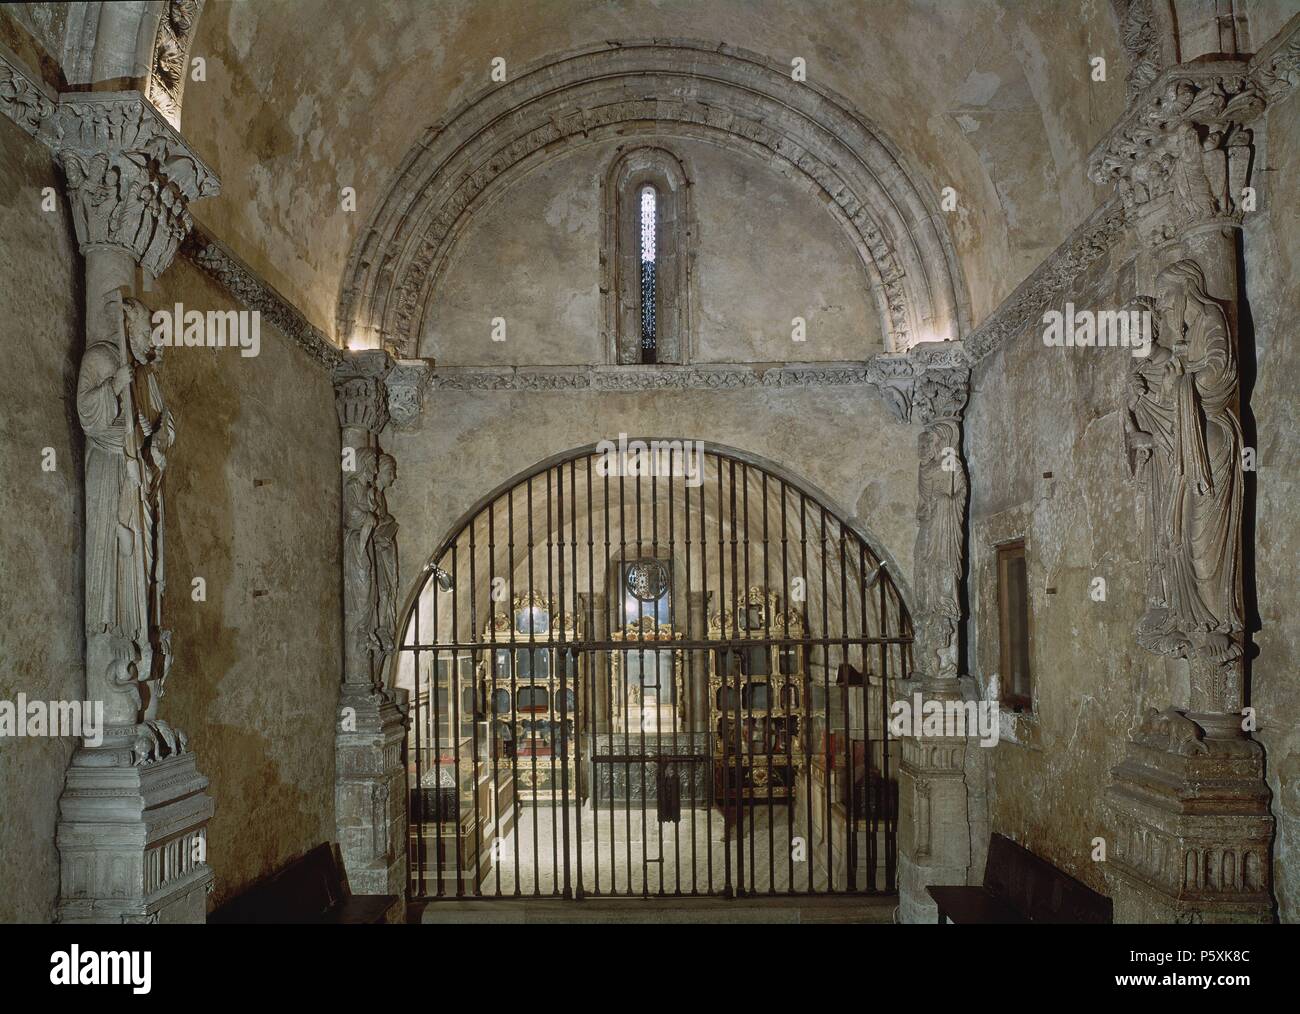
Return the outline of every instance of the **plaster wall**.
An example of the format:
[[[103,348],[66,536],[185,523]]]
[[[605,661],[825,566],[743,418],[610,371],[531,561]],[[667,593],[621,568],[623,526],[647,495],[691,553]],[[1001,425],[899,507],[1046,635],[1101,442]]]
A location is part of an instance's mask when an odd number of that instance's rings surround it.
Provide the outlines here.
[[[83,340],[79,258],[65,201],[59,195],[52,212],[41,211],[43,187],[61,194],[61,184],[47,151],[6,117],[0,116],[0,267],[0,318],[6,322],[6,368],[0,372],[0,443],[7,466],[5,482],[0,483],[0,567],[0,700],[14,702],[20,692],[32,700],[80,700],[84,693],[82,558],[83,445],[75,407],[76,376]],[[63,738],[4,738],[0,742],[0,922],[51,921],[59,885],[58,854],[54,844],[57,804],[73,742]]]
[[[910,579],[916,493],[916,428],[896,424],[875,392],[857,386],[723,391],[591,392],[472,392],[434,391],[414,430],[386,432],[380,442],[399,462],[399,478],[387,497],[390,509],[402,527],[399,542],[402,600],[412,593],[423,567],[462,515],[497,486],[550,456],[619,436],[699,439],[768,459],[825,493],[829,507],[861,525],[874,549],[892,559],[905,597]]]
[[[169,458],[167,495],[167,622],[173,630],[176,658],[163,707],[164,716],[188,732],[217,807],[209,832],[209,860],[216,874],[213,907],[322,841],[334,840],[334,737],[341,666],[341,572],[339,538],[339,434],[329,374],[268,325],[262,328],[260,355],[246,358],[233,349],[170,348],[163,359],[164,392],[177,418],[178,443]],[[183,257],[177,259],[148,298],[155,309],[180,302],[188,309],[236,309],[229,295]],[[206,601],[194,601],[192,581],[204,578]]]
[[[604,323],[601,262],[615,253],[602,249],[602,180],[620,151],[645,143],[668,147],[686,164],[694,220],[694,276],[689,295],[694,325],[689,357],[696,362],[860,360],[883,350],[880,317],[870,292],[868,275],[846,235],[814,194],[757,159],[694,140],[659,136],[654,140],[589,145],[569,151],[509,186],[489,207],[475,214],[452,252],[452,266],[436,284],[427,307],[421,353],[442,365],[563,365],[613,361],[600,336]],[[796,316],[806,321],[806,340],[794,342],[791,325]],[[492,340],[492,320],[499,317],[506,321],[505,341]]]
[[[978,322],[1096,205],[1100,192],[1078,172],[1090,148],[1123,111],[1125,58],[1112,12],[1103,4],[1085,5],[1064,19],[1058,0],[941,0],[824,5],[722,0],[703,5],[678,0],[657,4],[582,0],[522,5],[505,0],[453,0],[433,8],[416,0],[315,0],[309,5],[208,2],[199,21],[192,54],[207,60],[207,82],[186,87],[183,126],[223,179],[223,194],[196,210],[197,217],[325,331],[333,333],[339,282],[351,247],[421,132],[489,86],[493,58],[505,59],[507,76],[554,55],[619,39],[687,38],[759,52],[783,68],[797,57],[805,60],[809,83],[833,90],[878,125],[933,200],[950,185],[959,199],[948,220]],[[1110,69],[1105,82],[1089,83],[1089,58],[1104,55]],[[356,211],[344,210],[342,187],[356,188]],[[377,106],[402,113],[376,117]]]

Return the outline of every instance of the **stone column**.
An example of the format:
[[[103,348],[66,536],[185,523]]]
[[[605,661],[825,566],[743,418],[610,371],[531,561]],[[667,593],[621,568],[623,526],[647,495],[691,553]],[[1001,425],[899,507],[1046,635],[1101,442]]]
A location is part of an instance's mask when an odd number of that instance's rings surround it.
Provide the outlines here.
[[[77,384],[78,417],[86,437],[85,579],[86,705],[103,709],[103,737],[84,737],[72,758],[60,802],[57,834],[62,877],[56,918],[61,922],[204,922],[213,875],[206,858],[207,828],[214,809],[185,734],[162,718],[160,706],[175,650],[170,631],[162,627],[165,580],[164,470],[176,436],[175,418],[164,402],[158,376],[164,350],[151,342],[151,310],[142,300],[149,283],[167,268],[192,224],[188,202],[219,192],[218,179],[181,137],[138,92],[66,94],[58,106],[55,150],[64,170],[71,213],[85,266],[86,341]]]
[[[1239,61],[1176,66],[1160,74],[1092,156],[1092,179],[1117,183],[1128,218],[1142,239],[1138,305],[1152,314],[1153,344],[1149,357],[1133,360],[1124,418],[1127,461],[1144,507],[1147,564],[1146,611],[1136,624],[1135,640],[1189,690],[1187,699],[1147,713],[1132,734],[1107,793],[1114,838],[1105,868],[1114,894],[1117,922],[1254,922],[1271,920],[1271,842],[1273,834],[1261,747],[1245,730],[1244,661],[1248,648],[1241,590],[1243,476],[1237,317],[1240,221],[1249,199],[1253,139],[1249,125],[1263,109],[1264,97]]]
[[[353,893],[406,895],[406,786],[403,752],[409,701],[406,691],[389,685],[387,675],[398,637],[396,523],[388,511],[385,492],[396,477],[396,463],[379,447],[379,437],[389,420],[387,379],[395,366],[385,351],[349,352],[334,372],[336,404],[342,435],[343,635],[343,673],[336,747],[336,826],[341,853]]]
[[[914,656],[919,671],[894,684],[894,698],[905,702],[918,723],[926,705],[963,700],[973,695],[970,680],[959,675],[959,632],[963,616],[962,600],[968,484],[962,445],[961,417],[969,394],[970,369],[960,344],[948,343],[913,350],[914,378],[902,401],[905,415],[924,426],[919,438],[918,527],[913,566]],[[923,736],[917,723],[902,741],[899,779],[898,876],[901,920],[905,922],[932,922],[937,915],[925,888],[930,885],[966,885],[973,858],[966,777],[967,735]]]

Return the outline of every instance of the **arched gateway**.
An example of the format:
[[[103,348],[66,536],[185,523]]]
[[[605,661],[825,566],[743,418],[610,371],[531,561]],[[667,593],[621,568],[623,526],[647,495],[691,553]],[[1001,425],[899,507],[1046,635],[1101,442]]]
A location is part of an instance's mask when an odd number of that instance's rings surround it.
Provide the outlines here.
[[[879,552],[807,486],[752,458],[693,441],[621,441],[564,454],[510,480],[470,510],[435,553],[407,608],[394,677],[415,702],[408,734],[410,892],[413,898],[552,896],[887,892],[895,889],[898,756],[887,734],[888,682],[911,671],[912,625],[901,594]]]

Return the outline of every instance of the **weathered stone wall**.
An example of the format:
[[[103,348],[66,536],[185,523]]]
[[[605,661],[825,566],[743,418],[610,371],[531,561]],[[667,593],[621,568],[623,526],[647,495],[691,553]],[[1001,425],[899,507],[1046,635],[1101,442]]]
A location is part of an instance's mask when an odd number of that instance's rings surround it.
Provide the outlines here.
[[[500,484],[551,456],[618,436],[699,439],[768,459],[827,494],[830,507],[861,523],[875,549],[893,558],[904,583],[910,580],[916,489],[916,428],[895,423],[883,402],[870,387],[821,387],[719,391],[664,391],[629,393],[584,391],[486,392],[433,391],[415,430],[386,432],[380,443],[398,460],[399,479],[388,495],[388,506],[402,527],[399,541],[402,601],[410,594],[426,562],[465,512]]]
[[[1260,164],[1280,171],[1262,173],[1261,209],[1246,219],[1245,279],[1248,308],[1254,327],[1254,350],[1243,349],[1243,376],[1255,377],[1244,441],[1258,450],[1256,511],[1253,529],[1247,514],[1245,539],[1254,543],[1254,580],[1260,626],[1254,637],[1259,652],[1251,667],[1251,702],[1258,712],[1260,728],[1257,737],[1265,746],[1273,813],[1277,822],[1274,880],[1281,919],[1300,923],[1300,679],[1300,635],[1295,608],[1300,601],[1300,527],[1297,523],[1300,477],[1300,397],[1295,379],[1300,372],[1300,347],[1295,326],[1300,316],[1300,189],[1294,167],[1300,164],[1300,94],[1294,91],[1283,102],[1269,109],[1262,133],[1265,147]]]
[[[983,692],[997,676],[999,653],[996,546],[1023,537],[1028,568],[1033,714],[1004,719],[1002,742],[987,751],[990,830],[1009,836],[1096,889],[1108,892],[1103,873],[1091,860],[1092,838],[1109,834],[1102,799],[1111,768],[1120,760],[1126,733],[1147,706],[1166,707],[1171,695],[1162,662],[1140,651],[1130,633],[1145,604],[1140,505],[1126,469],[1122,430],[1129,350],[1045,347],[1037,320],[976,367],[965,435],[971,478],[969,562],[970,606],[968,666]],[[1134,292],[1133,250],[1122,246],[1096,262],[1051,308],[1063,311],[1067,299],[1079,310],[1120,309]],[[1092,601],[1089,587],[1094,576],[1106,579],[1106,601]],[[984,842],[971,876],[981,876]]]
[[[1132,632],[1144,606],[1141,501],[1127,471],[1122,432],[1128,351],[1048,348],[1038,321],[977,365],[966,433],[971,479],[969,669],[985,689],[998,670],[996,544],[1024,537],[1029,575],[1034,714],[1004,717],[1002,742],[989,751],[987,792],[991,830],[1008,835],[1100,891],[1109,892],[1102,868],[1090,859],[1093,837],[1110,838],[1102,797],[1129,731],[1145,709],[1187,705],[1188,683],[1184,664],[1148,654],[1137,646]],[[1300,697],[1294,677],[1300,650],[1292,615],[1297,597],[1294,475],[1300,466],[1293,437],[1298,422],[1294,328],[1300,304],[1294,280],[1300,256],[1296,185],[1289,173],[1266,174],[1259,210],[1246,218],[1241,360],[1247,404],[1245,444],[1258,450],[1258,473],[1248,478],[1245,531],[1247,605],[1259,611],[1249,700],[1257,711],[1277,826],[1274,880],[1282,920],[1300,920],[1300,836]],[[1051,307],[1061,311],[1067,298],[1079,310],[1120,309],[1137,291],[1136,249],[1125,239],[1094,264]],[[1267,113],[1260,165],[1289,165],[1300,155],[1295,94]],[[1090,597],[1091,580],[1106,579],[1106,601]],[[1257,490],[1251,522],[1251,484]]]
[[[0,489],[0,575],[0,700],[14,702],[19,692],[40,701],[80,699],[84,692],[82,560],[82,438],[76,418],[75,382],[83,340],[79,258],[59,179],[46,149],[0,115],[0,320],[4,321],[5,368],[0,373],[0,441],[7,473]],[[54,844],[58,801],[73,744],[71,739],[2,737],[0,747],[0,922],[52,920],[59,883],[58,854]],[[42,189],[55,188],[55,211],[41,211]],[[52,449],[55,471],[42,470],[44,449]]]
[[[177,655],[162,708],[164,717],[188,732],[217,807],[209,832],[209,861],[216,873],[213,906],[334,834],[334,730],[341,670],[341,594],[339,526],[339,434],[329,374],[263,322],[260,355],[243,358],[235,349],[166,349],[162,374],[166,396],[177,418],[178,442],[169,459],[167,497],[167,623],[172,629]],[[148,299],[156,309],[180,302],[188,309],[234,309],[230,296],[184,258],[178,258]],[[192,580],[206,581],[206,602],[192,601]]]

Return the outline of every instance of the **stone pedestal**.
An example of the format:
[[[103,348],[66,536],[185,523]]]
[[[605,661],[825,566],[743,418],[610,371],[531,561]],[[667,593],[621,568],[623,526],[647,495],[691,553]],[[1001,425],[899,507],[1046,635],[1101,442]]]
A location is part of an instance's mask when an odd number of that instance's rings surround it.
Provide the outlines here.
[[[1176,719],[1159,727],[1172,731],[1159,743],[1149,721],[1128,745],[1126,759],[1115,770],[1107,795],[1115,836],[1105,869],[1113,895],[1116,923],[1249,923],[1272,922],[1271,847],[1273,829],[1268,790],[1263,779],[1263,752],[1258,743],[1245,738],[1223,740],[1198,737],[1190,720]]]
[[[402,760],[408,704],[406,691],[344,686],[340,700],[341,723],[336,738],[336,822],[338,838],[350,888],[354,894],[393,894],[404,897],[406,889],[406,775]]]
[[[898,880],[901,922],[908,923],[935,922],[938,910],[925,890],[927,886],[967,884],[972,858],[970,819],[965,769],[968,740],[964,737],[908,736],[901,738],[901,762],[899,775]],[[924,701],[962,700],[959,681],[952,679],[925,685],[921,692]],[[914,691],[904,682],[895,684],[897,698],[909,698]]]
[[[87,751],[80,751],[68,771],[66,787],[60,800],[57,839],[61,865],[61,896],[56,918],[62,923],[196,923],[206,922],[206,896],[212,888],[213,873],[206,861],[206,828],[214,809],[206,777],[198,772],[194,754],[182,754],[142,766],[84,766]]]

